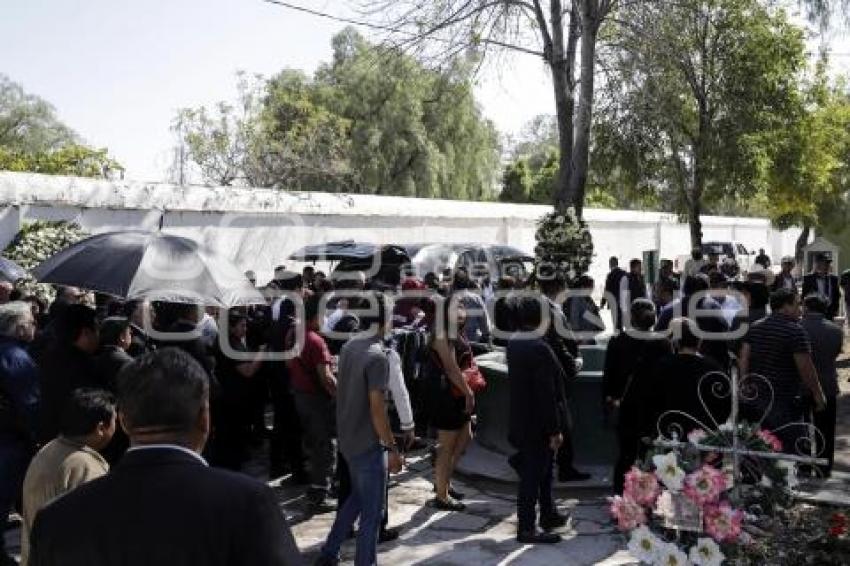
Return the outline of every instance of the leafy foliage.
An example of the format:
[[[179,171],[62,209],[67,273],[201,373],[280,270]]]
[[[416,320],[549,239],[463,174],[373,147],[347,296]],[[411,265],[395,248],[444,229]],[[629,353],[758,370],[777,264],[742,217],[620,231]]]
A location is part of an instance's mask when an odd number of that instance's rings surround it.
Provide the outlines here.
[[[119,171],[123,169],[120,164],[109,156],[106,149],[94,149],[80,144],[72,143],[52,151],[30,153],[13,150],[0,146],[0,170],[7,170],[17,172],[31,172],[44,174],[65,175],[87,177],[109,177],[112,171]]]
[[[80,143],[76,134],[56,117],[54,108],[38,96],[26,93],[22,87],[0,73],[0,170],[94,177],[108,177],[111,172],[123,169],[120,164],[110,157],[106,149],[94,149]]]
[[[694,245],[701,239],[700,215],[704,209],[730,198],[741,202],[767,190],[769,174],[777,162],[773,151],[784,134],[801,117],[803,108],[799,85],[805,65],[805,52],[802,31],[790,23],[782,10],[770,8],[754,0],[689,0],[678,3],[642,4],[624,8],[619,15],[623,23],[611,39],[623,48],[611,56],[612,75],[607,81],[610,103],[605,105],[598,119],[597,153],[610,159],[611,183],[627,183],[636,193],[652,192],[658,195],[657,203],[670,203],[671,209],[689,216]]]
[[[309,77],[297,71],[285,70],[268,80],[240,86],[240,102],[235,107],[224,103],[211,110],[204,108],[182,111],[178,119],[180,134],[206,182],[227,185],[238,183],[298,190],[312,190],[480,200],[490,198],[499,157],[497,131],[483,116],[473,97],[471,81],[472,62],[455,58],[441,70],[429,70],[406,53],[371,44],[350,27],[333,38],[334,58]]]

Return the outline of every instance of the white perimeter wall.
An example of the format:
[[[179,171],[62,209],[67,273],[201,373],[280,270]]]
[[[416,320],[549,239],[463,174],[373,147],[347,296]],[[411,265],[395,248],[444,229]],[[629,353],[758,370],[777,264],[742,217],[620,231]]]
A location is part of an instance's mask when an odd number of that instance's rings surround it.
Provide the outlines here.
[[[91,233],[127,229],[156,229],[162,219],[163,231],[193,238],[219,251],[244,269],[253,269],[262,283],[270,278],[276,264],[300,269],[299,265],[285,258],[305,244],[351,239],[376,243],[473,242],[509,244],[533,253],[535,221],[550,208],[544,206],[465,202],[362,195],[339,195],[323,193],[296,193],[259,189],[191,187],[143,183],[102,181],[71,177],[47,176],[4,172],[0,176],[0,246],[4,247],[14,237],[23,222],[42,219],[75,221]],[[647,250],[658,249],[663,259],[690,252],[688,225],[679,223],[675,216],[661,213],[590,209],[584,211],[594,240],[596,254],[590,273],[600,286],[605,278],[608,256],[617,255],[623,263]],[[776,263],[782,255],[792,255],[799,230],[776,231],[765,218],[703,217],[705,240],[738,240],[750,249],[763,247]]]

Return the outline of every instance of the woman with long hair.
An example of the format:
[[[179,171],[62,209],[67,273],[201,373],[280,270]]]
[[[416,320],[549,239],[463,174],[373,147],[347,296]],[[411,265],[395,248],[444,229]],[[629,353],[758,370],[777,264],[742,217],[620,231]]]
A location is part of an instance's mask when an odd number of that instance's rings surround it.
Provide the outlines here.
[[[432,423],[439,433],[435,466],[435,507],[442,510],[460,511],[466,507],[460,501],[464,495],[452,488],[451,481],[456,465],[472,438],[471,419],[475,405],[474,394],[462,372],[473,365],[472,351],[463,334],[463,326],[466,321],[466,313],[459,300],[443,299],[443,308],[434,310],[444,315],[433,321],[429,363],[432,383],[431,408]]]

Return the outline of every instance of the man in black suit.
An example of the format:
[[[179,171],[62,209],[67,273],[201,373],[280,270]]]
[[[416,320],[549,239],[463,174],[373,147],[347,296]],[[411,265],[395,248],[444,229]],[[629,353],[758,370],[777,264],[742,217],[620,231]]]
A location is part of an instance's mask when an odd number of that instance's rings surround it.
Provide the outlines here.
[[[806,297],[812,294],[817,294],[821,295],[827,299],[827,310],[824,316],[829,320],[833,320],[838,313],[841,298],[839,281],[837,276],[830,273],[832,260],[830,256],[821,253],[816,255],[814,259],[814,268],[813,272],[804,276],[801,297]]]
[[[557,543],[562,539],[558,534],[538,531],[535,525],[537,516],[536,505],[540,506],[540,526],[546,531],[566,525],[566,518],[559,513],[552,496],[553,466],[556,453],[561,447],[567,427],[566,398],[564,387],[565,378],[563,369],[551,347],[541,338],[528,338],[515,336],[508,341],[507,360],[510,389],[509,440],[519,452],[512,460],[520,476],[517,501],[518,511],[518,541],[524,544],[545,543]],[[533,297],[522,297],[517,306],[519,325],[523,332],[532,332],[541,325],[541,306],[546,307]]]
[[[610,271],[606,278],[605,285],[605,292],[600,303],[600,308],[605,308],[607,306],[613,311],[616,324],[621,325],[620,320],[618,307],[620,283],[622,277],[626,276],[626,272],[618,266],[618,259],[615,255],[609,258],[609,265]]]
[[[40,423],[38,437],[39,442],[45,444],[57,436],[62,412],[74,389],[88,387],[97,388],[102,387],[94,361],[94,356],[99,344],[98,327],[95,310],[81,304],[69,304],[60,310],[53,324],[53,334],[48,345],[37,357],[41,378],[40,382],[41,388]]]
[[[253,566],[295,565],[303,562],[270,488],[244,475],[209,467],[200,455],[210,430],[209,381],[201,366],[183,351],[169,347],[140,357],[123,370],[118,380],[120,422],[132,442],[129,450],[111,474],[93,481],[51,503],[37,514],[32,535],[31,564],[37,566],[150,566],[167,564],[176,566],[249,564]]]

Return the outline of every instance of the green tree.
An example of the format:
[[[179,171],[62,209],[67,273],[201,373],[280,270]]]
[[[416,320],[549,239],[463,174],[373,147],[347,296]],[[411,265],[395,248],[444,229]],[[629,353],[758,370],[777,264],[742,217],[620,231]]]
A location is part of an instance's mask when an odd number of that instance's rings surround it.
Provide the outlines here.
[[[283,71],[268,81],[240,82],[240,100],[234,105],[223,103],[212,109],[185,109],[179,114],[175,128],[188,151],[177,153],[190,156],[207,182],[226,185],[238,183],[289,189],[483,200],[493,197],[499,158],[498,136],[493,124],[483,117],[472,93],[470,62],[458,59],[441,71],[427,69],[409,55],[369,43],[350,27],[333,38],[334,60],[321,66],[312,78],[294,70]]]
[[[106,149],[94,149],[76,143],[72,143],[48,152],[32,152],[14,151],[0,146],[0,170],[5,170],[17,172],[29,172],[45,174],[108,178],[115,172],[123,171],[121,165],[109,156]]]
[[[0,74],[0,170],[94,177],[109,177],[112,173],[123,171],[122,166],[109,156],[107,150],[91,148],[81,143],[77,135],[57,118],[54,108],[46,101],[35,95],[26,93],[21,85]]]
[[[811,228],[823,228],[838,232],[846,228],[850,190],[850,101],[843,81],[830,86],[826,73],[826,61],[820,61],[811,85],[805,90],[805,105],[798,117],[774,142],[774,167],[770,168],[763,199],[765,209],[774,224],[781,228],[797,225],[803,229],[797,244],[797,255],[802,256],[802,248],[807,242]]]
[[[755,0],[687,0],[675,3],[658,3],[624,6],[618,15],[621,24],[613,40],[623,47],[609,63],[612,74],[606,85],[612,104],[607,105],[599,121],[605,127],[609,153],[614,182],[627,182],[640,192],[649,187],[690,221],[692,246],[702,243],[701,216],[706,208],[726,198],[748,199],[764,191],[770,170],[774,165],[773,146],[800,115],[802,108],[799,83],[806,62],[802,31],[790,23],[782,10],[766,7]]]
[[[390,40],[404,47],[415,47],[428,56],[439,52],[454,54],[474,49],[486,58],[491,52],[506,48],[520,51],[541,57],[551,74],[558,129],[558,163],[553,202],[561,212],[572,206],[579,220],[584,205],[589,163],[590,139],[594,100],[598,37],[603,23],[618,6],[618,0],[577,0],[570,2],[559,0],[447,0],[436,2],[423,2],[419,0],[351,0],[369,16],[385,15],[384,29],[391,30]],[[436,45],[439,49],[429,49],[429,45]]]

